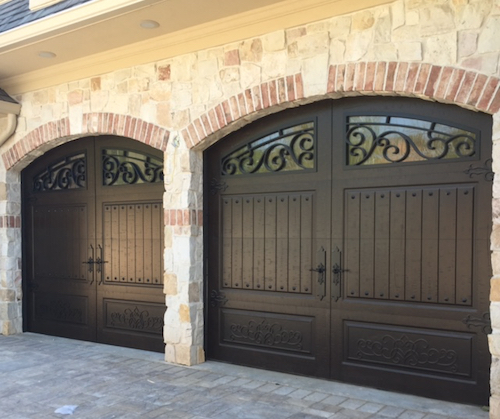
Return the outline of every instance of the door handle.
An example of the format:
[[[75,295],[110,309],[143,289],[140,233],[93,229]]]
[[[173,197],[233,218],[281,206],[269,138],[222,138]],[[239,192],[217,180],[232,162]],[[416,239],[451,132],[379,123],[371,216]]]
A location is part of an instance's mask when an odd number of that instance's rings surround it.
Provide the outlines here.
[[[91,273],[92,273],[92,278],[89,284],[91,286],[94,281],[94,276],[93,272],[94,272],[93,266],[95,262],[94,257],[94,248],[91,243],[90,245],[92,256],[88,258],[88,260],[81,263],[89,265],[88,266],[88,272]]]
[[[102,264],[107,263],[108,263],[108,261],[104,261],[103,258],[103,249],[101,245],[99,244],[98,246],[100,250],[100,257],[99,255],[95,262],[97,265],[97,273],[100,273],[101,275],[100,282],[99,280],[99,284],[100,286],[103,282],[103,269]]]
[[[319,262],[316,268],[311,268],[310,271],[319,273],[317,279],[318,283],[317,292],[317,297],[322,301],[326,294],[326,281],[325,277],[326,269],[326,251],[322,246],[317,253],[317,259]]]
[[[341,262],[342,264],[342,255],[340,250],[337,246],[332,253],[332,298],[334,302],[337,302],[341,296],[341,285],[342,273],[348,271],[347,269],[342,269]]]

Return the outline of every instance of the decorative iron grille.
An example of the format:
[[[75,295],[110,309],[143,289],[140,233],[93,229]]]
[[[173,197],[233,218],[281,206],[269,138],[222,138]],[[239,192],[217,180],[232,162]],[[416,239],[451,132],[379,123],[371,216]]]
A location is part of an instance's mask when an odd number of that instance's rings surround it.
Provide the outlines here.
[[[315,165],[315,137],[314,122],[307,123],[283,129],[251,142],[224,157],[221,162],[221,169],[222,175],[237,175],[314,169]]]
[[[120,149],[102,149],[103,178],[103,186],[127,185],[145,183],[152,183],[163,182],[164,178],[163,165],[163,160],[152,156],[132,151]]]
[[[347,121],[346,143],[347,147],[347,165],[371,165],[408,162],[420,162],[433,160],[456,159],[472,159],[477,153],[477,137],[475,133],[458,128],[435,122],[411,118],[392,116],[348,116]]]
[[[85,153],[80,153],[80,154],[69,156],[55,163],[48,166],[46,170],[40,173],[33,178],[33,188],[34,192],[38,192],[84,188],[86,187],[86,158]]]

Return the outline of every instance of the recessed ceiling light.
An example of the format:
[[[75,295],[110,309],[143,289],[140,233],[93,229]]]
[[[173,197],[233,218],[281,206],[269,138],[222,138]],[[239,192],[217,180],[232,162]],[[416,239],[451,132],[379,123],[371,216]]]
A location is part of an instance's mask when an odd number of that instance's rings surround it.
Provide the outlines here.
[[[160,25],[159,23],[153,20],[145,20],[140,23],[141,28],[150,29],[158,28]]]
[[[52,52],[48,51],[42,51],[38,53],[38,56],[44,58],[52,58],[56,57],[56,54]]]

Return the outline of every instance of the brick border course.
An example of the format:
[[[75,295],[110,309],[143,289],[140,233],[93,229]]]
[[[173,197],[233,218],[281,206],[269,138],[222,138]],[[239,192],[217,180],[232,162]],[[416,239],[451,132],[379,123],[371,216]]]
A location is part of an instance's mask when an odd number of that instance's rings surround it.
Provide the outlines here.
[[[34,150],[51,141],[66,137],[75,136],[80,137],[84,135],[116,135],[131,138],[163,151],[166,150],[170,135],[170,131],[164,128],[135,117],[110,113],[87,113],[82,115],[82,128],[81,132],[71,132],[70,122],[68,116],[57,121],[49,122],[33,130],[1,155],[7,171],[15,165]]]

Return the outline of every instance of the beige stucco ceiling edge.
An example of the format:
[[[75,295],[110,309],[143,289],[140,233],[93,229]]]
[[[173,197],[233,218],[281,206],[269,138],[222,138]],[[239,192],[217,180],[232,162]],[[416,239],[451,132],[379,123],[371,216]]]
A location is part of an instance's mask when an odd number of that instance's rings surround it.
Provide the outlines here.
[[[8,78],[0,79],[0,85],[11,94],[18,94],[43,88],[66,82],[83,79],[130,66],[139,65],[161,60],[250,38],[282,29],[310,23],[329,17],[348,13],[393,2],[395,0],[359,0],[354,2],[350,0],[288,0],[277,4],[193,27],[173,33],[68,62]]]
[[[156,3],[164,0],[95,0],[75,7],[66,11],[49,16],[7,31],[0,34],[0,51],[5,50],[10,50],[14,47],[20,47],[32,43],[41,39],[46,39],[84,25],[89,24],[96,20],[101,20],[107,16],[128,12],[132,9],[146,7],[150,4]]]

